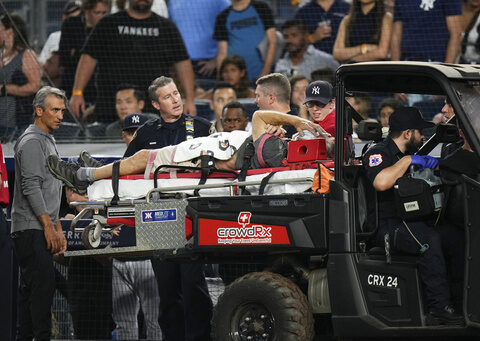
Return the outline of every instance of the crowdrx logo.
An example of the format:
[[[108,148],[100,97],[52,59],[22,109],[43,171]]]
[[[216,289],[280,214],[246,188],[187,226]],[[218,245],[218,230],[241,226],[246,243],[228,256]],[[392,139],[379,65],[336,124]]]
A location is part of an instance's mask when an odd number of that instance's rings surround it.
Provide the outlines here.
[[[270,243],[272,235],[271,232],[272,228],[261,225],[250,225],[251,212],[240,212],[238,216],[237,221],[240,227],[222,227],[217,229],[218,242],[227,244],[240,243]]]

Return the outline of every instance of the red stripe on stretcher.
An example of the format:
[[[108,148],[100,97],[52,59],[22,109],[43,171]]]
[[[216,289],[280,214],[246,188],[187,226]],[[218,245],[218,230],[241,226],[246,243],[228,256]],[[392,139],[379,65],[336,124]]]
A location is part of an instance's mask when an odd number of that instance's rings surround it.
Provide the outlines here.
[[[307,168],[305,162],[304,164],[300,163],[288,164],[288,166],[282,167],[274,167],[268,168],[252,169],[248,170],[247,175],[267,174],[273,172],[277,172],[310,168],[316,169],[317,167],[315,162],[309,162]],[[176,178],[201,178],[201,172],[196,172],[182,173],[176,173]],[[136,174],[134,175],[129,175],[121,176],[120,179],[125,180],[133,180],[144,179],[144,174]],[[211,174],[210,173],[209,178],[233,178],[233,175],[224,173],[215,173],[215,172]],[[159,173],[157,177],[159,179],[169,179],[171,178],[169,173]],[[334,161],[332,160],[321,161],[327,167],[334,167]],[[150,174],[150,179],[153,179],[153,174]]]
[[[129,226],[135,226],[135,218],[107,218],[107,224],[112,225],[116,225],[123,224]]]

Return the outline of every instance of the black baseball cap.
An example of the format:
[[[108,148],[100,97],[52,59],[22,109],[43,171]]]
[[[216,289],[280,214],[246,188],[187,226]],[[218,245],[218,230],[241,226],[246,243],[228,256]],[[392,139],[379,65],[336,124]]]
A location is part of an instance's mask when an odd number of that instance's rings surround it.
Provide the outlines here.
[[[149,117],[147,115],[139,113],[134,113],[126,116],[124,121],[123,130],[123,131],[135,128],[135,129],[139,127],[148,121]]]
[[[433,122],[425,121],[421,113],[417,108],[413,107],[400,107],[391,114],[389,118],[389,124],[390,130],[402,131],[410,129],[416,129],[421,130],[432,127],[435,125]]]
[[[306,98],[303,103],[305,104],[311,101],[317,101],[323,104],[327,104],[332,100],[333,96],[333,88],[331,84],[325,81],[318,80],[311,83],[307,86],[306,91]]]
[[[75,1],[68,1],[65,5],[63,9],[63,13],[64,15],[68,15],[76,11],[80,10],[80,7],[79,2]]]

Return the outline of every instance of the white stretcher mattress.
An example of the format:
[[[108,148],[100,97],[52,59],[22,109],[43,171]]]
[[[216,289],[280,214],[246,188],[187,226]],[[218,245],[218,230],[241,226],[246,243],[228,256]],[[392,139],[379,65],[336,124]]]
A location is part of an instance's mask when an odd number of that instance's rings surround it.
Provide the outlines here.
[[[275,173],[269,180],[309,178],[306,181],[286,183],[282,184],[267,184],[264,194],[272,195],[281,194],[301,193],[311,188],[312,180],[317,169],[303,169],[301,170],[288,170]],[[119,200],[138,199],[145,197],[149,190],[154,189],[154,183],[153,179],[143,179],[129,180],[119,179]],[[105,179],[96,181],[88,187],[88,195],[89,201],[99,201],[108,200],[113,197],[112,183],[111,179]],[[194,186],[199,184],[199,178],[181,178],[158,179],[158,187],[167,192],[169,187],[180,186]],[[200,196],[230,196],[230,191],[229,187],[201,189],[199,192]],[[219,184],[229,182],[238,182],[233,178],[208,178],[205,184]],[[248,175],[245,181],[260,181],[270,173],[264,173],[262,174]],[[252,195],[258,194],[260,185],[246,186]],[[189,195],[193,195],[194,189],[180,191]],[[169,192],[180,192],[177,190]]]

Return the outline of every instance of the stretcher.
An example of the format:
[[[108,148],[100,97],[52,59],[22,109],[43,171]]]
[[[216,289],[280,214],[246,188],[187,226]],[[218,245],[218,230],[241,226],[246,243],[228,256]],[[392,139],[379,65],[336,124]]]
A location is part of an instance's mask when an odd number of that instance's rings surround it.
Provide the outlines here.
[[[112,183],[112,179],[98,180],[87,189],[89,201],[71,203],[71,206],[79,206],[83,208],[73,220],[70,228],[71,232],[80,233],[86,250],[77,250],[67,251],[66,256],[114,254],[119,255],[152,255],[157,250],[176,250],[189,244],[186,231],[191,223],[186,217],[189,197],[215,197],[222,198],[240,196],[246,193],[253,196],[287,196],[292,194],[310,192],[317,167],[317,162],[298,163],[297,157],[296,163],[287,164],[283,167],[249,170],[245,178],[238,180],[238,172],[222,173],[214,171],[201,183],[201,172],[182,173],[174,169],[168,173],[158,174],[146,179],[141,175],[131,175],[118,178],[116,186]],[[102,235],[116,233],[121,228],[135,228],[135,239],[131,246],[115,247],[109,244],[102,246]],[[83,227],[78,223],[88,216],[92,220],[87,226]],[[328,166],[334,166],[331,161],[324,162]]]

